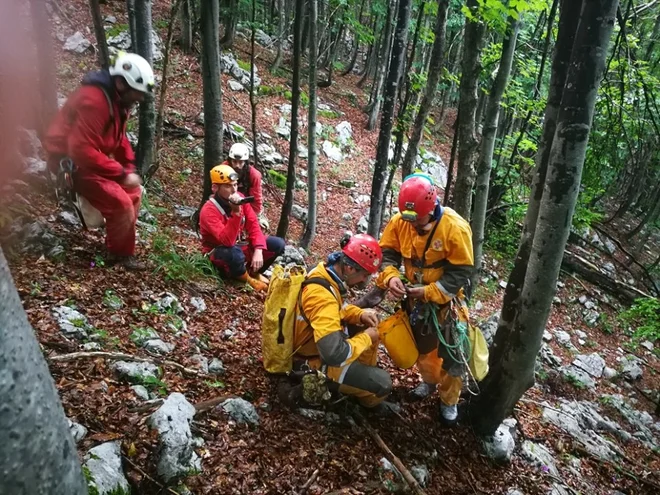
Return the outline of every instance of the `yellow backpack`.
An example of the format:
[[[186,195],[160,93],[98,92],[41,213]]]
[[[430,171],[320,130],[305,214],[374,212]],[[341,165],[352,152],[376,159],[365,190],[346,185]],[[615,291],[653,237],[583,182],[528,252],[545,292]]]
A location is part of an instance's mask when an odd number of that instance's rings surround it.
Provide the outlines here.
[[[296,319],[296,306],[301,295],[302,288],[310,284],[318,284],[324,287],[334,295],[330,284],[326,279],[314,277],[307,279],[305,271],[302,267],[297,266],[285,269],[275,264],[265,301],[262,325],[262,346],[263,364],[266,371],[276,374],[286,373],[292,369],[293,357],[297,349],[293,349],[294,330]],[[305,315],[301,314],[302,318],[310,324]]]

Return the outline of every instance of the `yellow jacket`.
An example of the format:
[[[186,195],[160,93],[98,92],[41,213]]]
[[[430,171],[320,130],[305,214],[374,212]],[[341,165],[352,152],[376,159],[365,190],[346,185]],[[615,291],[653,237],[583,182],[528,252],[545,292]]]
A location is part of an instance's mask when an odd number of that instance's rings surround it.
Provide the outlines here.
[[[472,272],[474,263],[471,230],[469,224],[460,215],[450,208],[443,208],[443,213],[426,253],[425,268],[415,267],[416,261],[421,262],[430,232],[425,235],[419,235],[412,224],[402,219],[400,214],[396,214],[387,225],[379,243],[383,251],[384,260],[376,284],[385,289],[391,278],[400,275],[399,268],[403,259],[406,278],[413,284],[421,283],[425,285],[423,301],[444,304],[460,293]],[[421,282],[416,274],[422,274]]]
[[[324,263],[320,263],[309,273],[307,278],[317,277],[322,278],[330,282],[333,294],[324,287],[318,284],[311,284],[303,287],[301,299],[302,309],[298,303],[296,310],[296,318],[294,334],[294,349],[297,349],[296,356],[300,358],[313,358],[320,357],[324,364],[340,367],[349,364],[357,359],[363,352],[371,347],[371,340],[368,335],[361,333],[349,338],[343,324],[359,324],[364,310],[353,305],[344,304],[339,286],[325,267]],[[303,313],[311,325],[306,322],[302,315]]]

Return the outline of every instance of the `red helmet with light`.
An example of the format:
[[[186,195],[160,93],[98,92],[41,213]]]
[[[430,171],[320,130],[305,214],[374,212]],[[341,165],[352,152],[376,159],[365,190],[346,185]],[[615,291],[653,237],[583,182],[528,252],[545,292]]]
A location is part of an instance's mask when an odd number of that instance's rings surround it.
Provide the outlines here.
[[[436,206],[437,192],[433,181],[431,177],[425,174],[414,174],[407,177],[402,184],[400,190],[398,198],[398,205],[403,219],[407,221],[413,222],[420,218],[433,212]]]

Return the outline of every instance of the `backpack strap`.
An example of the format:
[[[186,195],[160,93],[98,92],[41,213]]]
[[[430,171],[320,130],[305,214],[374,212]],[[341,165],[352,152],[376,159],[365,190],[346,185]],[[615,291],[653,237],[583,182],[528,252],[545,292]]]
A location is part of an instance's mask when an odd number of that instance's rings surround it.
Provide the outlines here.
[[[106,123],[103,130],[104,135],[109,131],[110,127],[114,122],[114,106],[111,97],[109,93],[105,87],[101,85],[97,85],[96,87],[100,88],[105,96],[108,103],[109,109],[109,113],[110,119]]]
[[[210,200],[216,207],[220,213],[224,216],[228,216],[226,212],[215,198],[211,197]]]
[[[304,288],[309,285],[315,284],[320,285],[330,292],[336,300],[339,306],[340,305],[340,301],[334,292],[331,283],[326,279],[319,277],[312,277],[303,281],[298,295],[298,301],[297,306],[300,307],[301,313],[300,315],[309,326],[311,326],[311,322],[304,313],[302,305],[302,293]],[[312,332],[294,352],[294,354],[308,343],[314,336]],[[297,320],[297,318],[294,312],[294,327]]]
[[[426,254],[429,249],[435,233],[442,219],[442,213],[436,221],[430,233],[426,243],[423,251],[421,260],[411,260],[412,265],[418,268],[426,269],[427,268],[440,268],[446,264],[446,260],[440,260],[430,265],[426,265]]]

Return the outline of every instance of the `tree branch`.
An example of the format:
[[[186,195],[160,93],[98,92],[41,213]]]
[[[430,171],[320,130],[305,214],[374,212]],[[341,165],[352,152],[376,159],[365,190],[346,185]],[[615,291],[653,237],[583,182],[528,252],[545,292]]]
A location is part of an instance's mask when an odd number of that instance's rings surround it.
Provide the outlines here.
[[[49,356],[47,359],[51,362],[68,362],[80,359],[89,359],[100,358],[112,360],[123,360],[156,364],[173,367],[187,374],[194,376],[205,376],[205,374],[195,370],[187,368],[180,364],[175,362],[158,358],[142,358],[130,354],[114,352],[94,351],[89,352],[77,352],[55,356]]]

